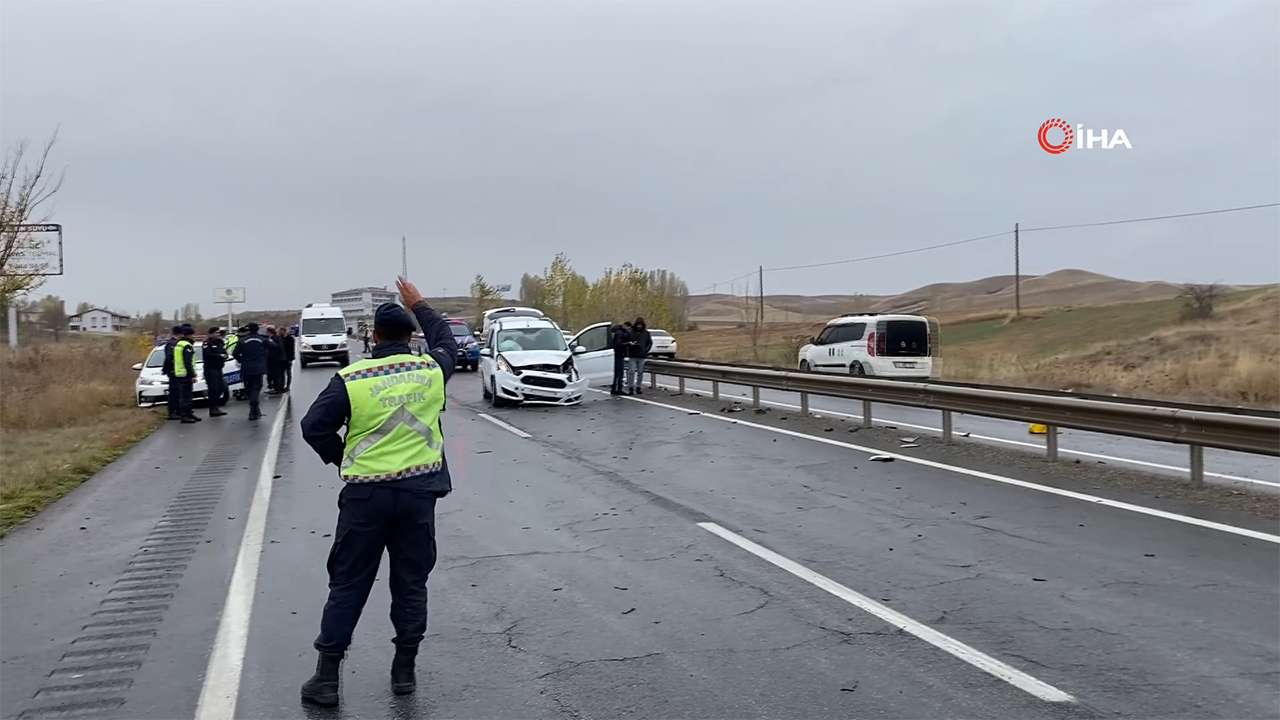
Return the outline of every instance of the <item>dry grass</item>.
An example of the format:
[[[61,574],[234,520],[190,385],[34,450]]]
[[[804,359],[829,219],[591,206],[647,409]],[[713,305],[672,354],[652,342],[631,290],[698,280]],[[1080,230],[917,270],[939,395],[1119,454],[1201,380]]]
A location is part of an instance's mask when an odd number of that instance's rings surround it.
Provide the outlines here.
[[[0,535],[68,492],[163,422],[160,413],[134,407],[133,384],[137,374],[130,367],[146,355],[143,344],[131,338],[94,338],[25,348],[15,356],[6,351],[0,357],[0,462]]]
[[[1280,405],[1280,290],[1272,287],[1236,293],[1224,299],[1213,319],[1192,323],[1179,322],[1180,303],[1172,300],[1027,312],[1016,322],[1005,313],[981,313],[940,317],[942,330],[941,352],[936,370],[943,379],[1106,393],[1161,399],[1269,407]],[[725,328],[680,334],[679,339],[682,357],[794,368],[800,341],[818,333],[823,323],[794,323],[769,325],[759,346],[754,349],[744,328]]]

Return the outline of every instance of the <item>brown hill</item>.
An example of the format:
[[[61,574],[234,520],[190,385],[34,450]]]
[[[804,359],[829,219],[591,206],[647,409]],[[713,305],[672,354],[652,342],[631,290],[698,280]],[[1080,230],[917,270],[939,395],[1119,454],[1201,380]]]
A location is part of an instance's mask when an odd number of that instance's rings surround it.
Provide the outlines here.
[[[790,295],[765,296],[766,322],[818,321],[849,312],[904,312],[943,315],[969,314],[1012,311],[1015,304],[1014,278],[1009,274],[964,282],[936,283],[891,296],[847,295],[802,296]],[[1181,287],[1173,283],[1132,281],[1076,269],[1066,269],[1039,276],[1024,276],[1020,285],[1023,309],[1095,306],[1166,299],[1178,296]],[[719,294],[690,297],[690,320],[710,324],[741,323],[755,316],[743,297]]]

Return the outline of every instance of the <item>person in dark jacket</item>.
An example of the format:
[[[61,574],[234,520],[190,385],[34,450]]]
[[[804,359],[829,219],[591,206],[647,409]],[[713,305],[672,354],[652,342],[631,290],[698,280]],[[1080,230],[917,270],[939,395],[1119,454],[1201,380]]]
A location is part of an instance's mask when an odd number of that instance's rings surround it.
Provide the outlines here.
[[[278,395],[283,393],[282,386],[284,351],[277,329],[273,327],[268,327],[266,342],[268,362],[267,382],[270,395]]]
[[[339,518],[328,560],[329,592],[314,647],[318,652],[317,671],[300,689],[303,702],[327,706],[339,704],[339,668],[379,570],[380,559],[386,550],[390,556],[389,581],[395,652],[391,667],[391,687],[395,694],[408,694],[416,689],[415,660],[427,623],[427,578],[436,561],[435,502],[452,490],[439,422],[446,384],[455,370],[457,345],[447,322],[429,306],[414,286],[401,278],[398,283],[403,304],[411,309],[427,339],[428,352],[421,357],[413,355],[409,343],[414,330],[413,320],[403,307],[389,302],[375,312],[373,358],[356,361],[334,376],[301,420],[302,437],[325,463],[337,466],[345,485],[339,496]]]
[[[162,367],[162,372],[167,378],[168,383],[166,393],[168,416],[168,420],[181,420],[181,416],[178,410],[179,399],[174,387],[174,349],[181,336],[181,325],[176,325],[171,328],[171,335],[164,345],[164,357]]]
[[[632,343],[629,349],[627,363],[627,394],[642,395],[643,373],[646,358],[652,349],[653,341],[643,317],[637,317],[632,326]]]
[[[282,390],[286,392],[291,388],[292,374],[292,369],[296,356],[296,349],[295,338],[291,332],[280,332],[279,337],[284,353],[284,357],[281,376]]]
[[[222,337],[222,329],[218,327],[211,327],[208,332],[204,341],[202,351],[205,377],[207,386],[207,397],[210,417],[219,417],[228,414],[220,409],[226,387],[223,377],[223,368],[228,357]]]
[[[183,425],[201,421],[194,415],[193,404],[193,390],[197,372],[193,339],[195,330],[191,325],[185,324],[180,327],[181,337],[173,349],[173,377],[170,382],[169,391],[170,395],[177,395],[177,412]]]
[[[614,326],[611,331],[610,344],[614,352],[614,359],[613,380],[610,393],[615,396],[623,394],[624,375],[631,342],[631,323],[628,321],[621,325]]]
[[[250,410],[249,420],[257,420],[264,416],[260,408],[260,396],[263,384],[263,377],[267,370],[267,351],[265,339],[258,332],[259,328],[257,322],[250,322],[243,328],[245,333],[243,339],[236,345],[234,356],[240,365]]]

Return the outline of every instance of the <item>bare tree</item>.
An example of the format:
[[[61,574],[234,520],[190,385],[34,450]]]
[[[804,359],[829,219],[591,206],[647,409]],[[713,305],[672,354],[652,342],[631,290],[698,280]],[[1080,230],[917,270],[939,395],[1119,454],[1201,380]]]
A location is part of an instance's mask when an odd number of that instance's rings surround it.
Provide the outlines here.
[[[53,334],[55,341],[59,340],[62,333],[68,327],[68,318],[63,300],[56,296],[49,296],[40,301],[40,316],[42,324]]]
[[[1183,286],[1178,296],[1182,301],[1183,305],[1182,316],[1183,320],[1195,320],[1206,319],[1212,316],[1216,303],[1224,293],[1223,287],[1216,283],[1208,284],[1188,284]]]
[[[61,188],[66,170],[53,177],[46,173],[46,165],[49,155],[57,140],[56,130],[38,155],[29,157],[30,141],[23,139],[6,150],[0,170],[0,294],[6,297],[38,288],[43,282],[43,277],[37,273],[43,269],[21,263],[23,255],[39,250],[40,241],[20,228],[24,224],[41,223],[49,220],[46,205]]]

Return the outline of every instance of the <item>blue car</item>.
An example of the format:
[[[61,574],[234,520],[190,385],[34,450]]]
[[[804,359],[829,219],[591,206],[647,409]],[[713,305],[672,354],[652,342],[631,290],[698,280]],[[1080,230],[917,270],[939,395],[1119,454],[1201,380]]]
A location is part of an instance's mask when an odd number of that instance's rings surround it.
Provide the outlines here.
[[[462,320],[449,319],[448,322],[458,346],[457,357],[457,368],[473,371],[477,370],[479,366],[480,350],[479,344],[468,324]]]

